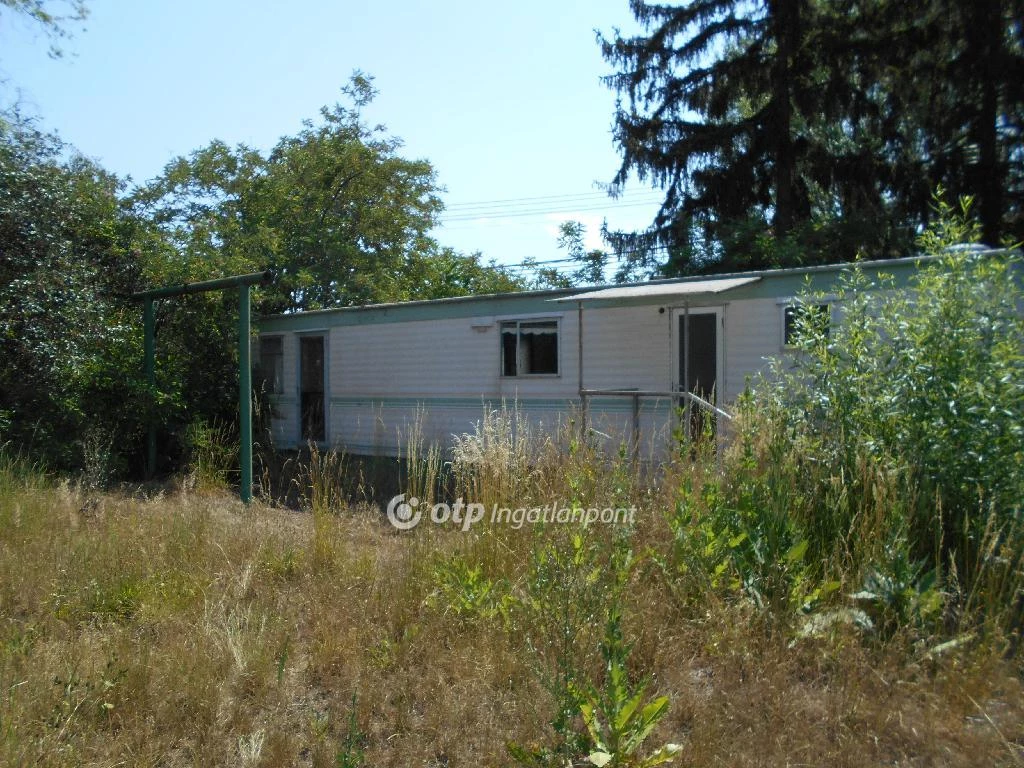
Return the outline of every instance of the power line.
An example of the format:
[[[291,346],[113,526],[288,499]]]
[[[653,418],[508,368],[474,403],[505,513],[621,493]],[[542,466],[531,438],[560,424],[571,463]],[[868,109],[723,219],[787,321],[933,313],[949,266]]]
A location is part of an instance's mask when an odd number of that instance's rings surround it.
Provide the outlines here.
[[[600,196],[581,197],[562,200],[513,202],[502,204],[455,207],[447,208],[443,215],[447,215],[460,217],[477,215],[484,216],[497,213],[537,210],[563,210],[570,209],[580,206],[589,206],[601,205],[611,207],[633,204],[654,204],[662,202],[663,197],[650,195],[637,195],[620,198],[611,198]]]
[[[496,264],[497,267],[509,270],[520,270],[523,274],[527,274],[538,267],[543,267],[556,264],[579,264],[583,267],[584,263],[570,257],[530,262],[524,262],[516,264]],[[656,245],[648,248],[636,248],[608,254],[609,258],[619,262],[626,256],[642,252],[651,253],[668,252],[672,246],[664,245]]]
[[[497,266],[504,268],[520,268],[529,269],[540,266],[555,264],[575,263],[577,261],[572,258],[561,258],[541,261],[525,262],[517,264],[498,264]]]
[[[655,201],[640,202],[581,207],[575,206],[517,211],[486,213],[460,214],[450,217],[440,216],[441,223],[470,221],[477,219],[503,219],[545,215],[555,213],[569,213],[598,211],[646,206]]]
[[[661,194],[653,190],[639,190],[629,193],[624,193],[619,198],[613,197],[602,191],[597,191],[526,197],[456,203],[446,204],[446,209],[455,210],[479,208],[500,207],[556,203],[576,199],[609,199],[613,200],[640,195],[654,195],[660,198]]]
[[[548,219],[541,221],[536,217],[518,217],[492,218],[486,217],[456,221],[452,223],[439,222],[434,226],[447,232],[461,231],[518,228],[535,230],[539,227],[547,225],[559,225],[564,222],[573,220],[572,214],[576,211],[568,211],[547,213]],[[607,210],[610,215],[613,211],[609,209],[601,209]],[[558,237],[557,233],[554,237]]]

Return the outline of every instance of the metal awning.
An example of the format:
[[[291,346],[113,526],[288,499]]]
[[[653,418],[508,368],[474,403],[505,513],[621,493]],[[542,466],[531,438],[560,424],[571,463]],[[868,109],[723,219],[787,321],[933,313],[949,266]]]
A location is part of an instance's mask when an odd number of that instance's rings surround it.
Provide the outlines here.
[[[559,302],[656,298],[688,297],[703,294],[718,294],[762,280],[760,276],[739,277],[665,283],[657,283],[607,288],[589,291],[552,300]]]

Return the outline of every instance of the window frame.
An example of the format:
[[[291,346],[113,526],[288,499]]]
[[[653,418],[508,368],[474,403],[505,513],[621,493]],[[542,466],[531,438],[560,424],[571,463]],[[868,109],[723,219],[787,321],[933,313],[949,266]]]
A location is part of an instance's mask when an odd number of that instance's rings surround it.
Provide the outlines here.
[[[785,350],[792,350],[797,347],[791,340],[787,322],[791,311],[799,307],[812,307],[828,314],[828,334],[830,337],[832,325],[835,321],[834,312],[835,297],[828,296],[821,298],[817,297],[807,300],[803,300],[797,297],[788,297],[778,301],[780,312],[780,325],[781,347]]]
[[[500,378],[513,380],[526,379],[558,378],[562,376],[562,346],[561,342],[562,330],[561,317],[557,316],[543,315],[545,316],[521,316],[501,318],[497,320],[498,330],[498,365]],[[555,372],[524,373],[519,371],[519,345],[521,337],[519,329],[522,324],[533,324],[536,323],[552,323],[554,327],[555,345]],[[516,327],[516,349],[517,365],[515,374],[505,374],[504,335],[506,331],[505,326],[513,323]]]

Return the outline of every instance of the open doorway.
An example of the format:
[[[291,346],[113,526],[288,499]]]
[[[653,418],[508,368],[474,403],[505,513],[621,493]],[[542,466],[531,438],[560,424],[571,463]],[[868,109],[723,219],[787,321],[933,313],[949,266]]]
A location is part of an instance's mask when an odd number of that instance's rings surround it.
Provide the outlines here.
[[[325,399],[325,336],[300,336],[300,374],[299,378],[301,438],[303,442],[324,442],[326,438]]]
[[[714,307],[693,309],[678,314],[678,386],[680,390],[688,392],[713,405],[718,405],[721,355],[720,310]],[[712,430],[714,427],[714,415],[705,409],[695,406],[690,400],[683,398],[679,405],[689,417],[689,430],[691,437],[698,437],[704,430],[710,417]]]

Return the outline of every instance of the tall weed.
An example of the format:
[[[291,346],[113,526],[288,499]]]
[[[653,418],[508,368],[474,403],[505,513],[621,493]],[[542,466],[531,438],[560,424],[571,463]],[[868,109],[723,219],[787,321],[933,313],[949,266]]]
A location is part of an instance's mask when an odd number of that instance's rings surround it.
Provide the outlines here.
[[[311,513],[313,521],[312,559],[315,564],[323,566],[333,563],[335,552],[333,530],[333,517],[345,508],[346,501],[344,487],[345,470],[347,461],[345,453],[332,450],[322,453],[315,443],[310,443],[309,458],[305,465],[300,464],[296,481],[302,506]]]
[[[239,461],[239,451],[238,438],[233,427],[221,422],[208,423],[202,420],[197,420],[189,424],[185,430],[184,440],[188,461],[189,472],[197,490],[222,490],[226,488],[232,475],[237,476]]]
[[[517,505],[533,496],[537,468],[547,440],[538,435],[517,404],[499,409],[486,409],[472,432],[454,436],[451,466],[456,493],[488,507],[495,505]]]
[[[427,440],[424,427],[428,414],[421,406],[416,412],[404,435],[399,435],[399,443],[404,446],[402,459],[404,459],[404,477],[401,485],[407,498],[417,498],[422,505],[433,505],[444,488],[445,480],[441,450],[438,445]]]

